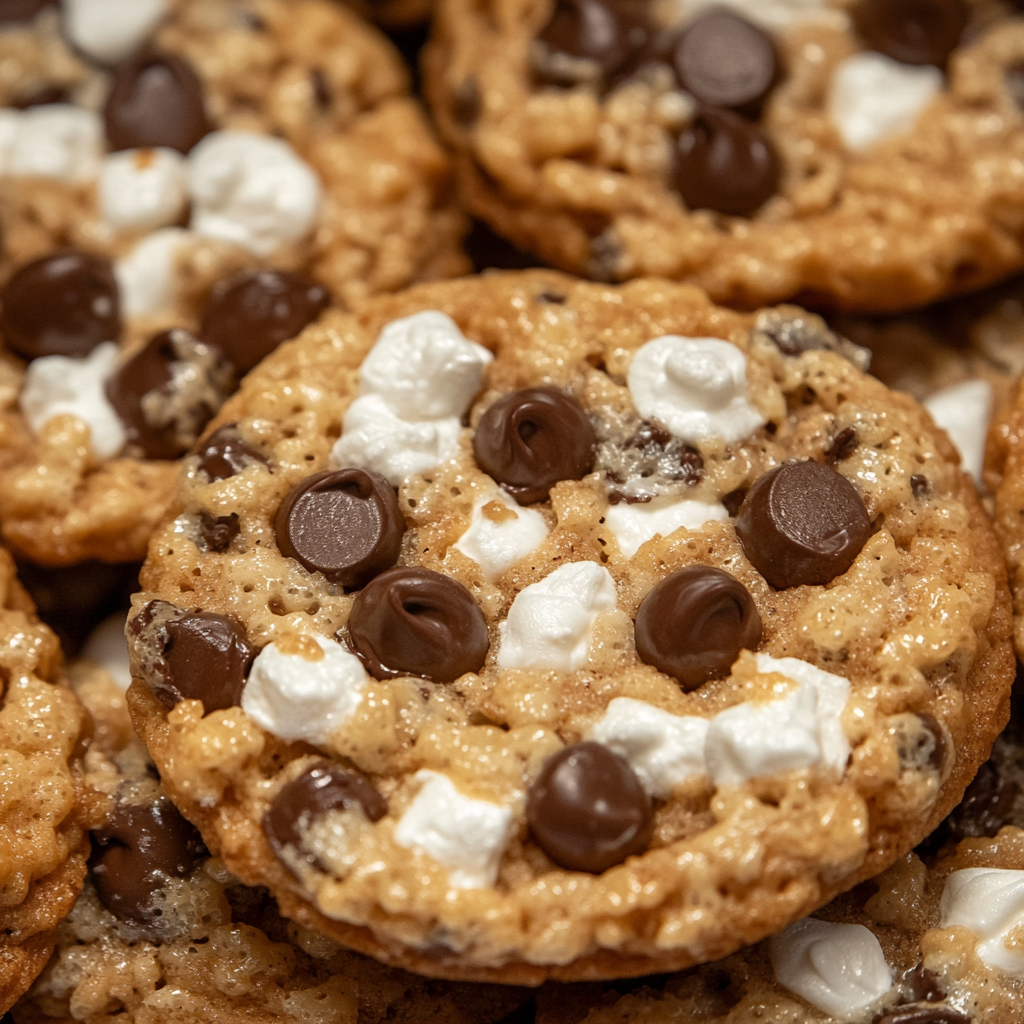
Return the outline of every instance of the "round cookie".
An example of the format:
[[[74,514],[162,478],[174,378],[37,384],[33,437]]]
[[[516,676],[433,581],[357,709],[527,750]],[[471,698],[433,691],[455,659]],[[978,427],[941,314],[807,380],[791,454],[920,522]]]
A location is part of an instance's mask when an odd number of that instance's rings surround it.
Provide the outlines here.
[[[1014,666],[1000,554],[972,486],[924,409],[856,368],[864,353],[831,333],[819,318],[790,308],[743,315],[714,307],[698,290],[655,280],[603,287],[536,270],[432,285],[368,302],[356,316],[335,312],[269,357],[222,410],[184,468],[174,506],[153,538],[129,626],[134,681],[128,703],[170,795],[234,874],[271,889],[286,915],[382,960],[435,976],[512,982],[632,976],[713,959],[779,929],[891,863],[927,835],[959,799],[1005,721]],[[701,644],[691,666],[634,641],[634,625],[652,614],[662,634]],[[206,523],[230,520],[231,542],[211,547]],[[656,600],[654,587],[696,567],[701,572]],[[489,647],[467,659],[481,617]],[[432,656],[414,663],[418,636],[430,637]],[[421,594],[403,588],[422,576],[434,582]]]
[[[87,735],[87,717],[63,681],[60,649],[53,633],[37,619],[32,602],[17,580],[12,557],[0,549],[0,670],[5,687],[0,715],[0,867],[3,897],[0,912],[0,1013],[10,1007],[43,969],[55,945],[58,924],[69,913],[82,886],[89,843],[82,824],[81,746]]]
[[[441,131],[455,150],[461,195],[466,206],[508,239],[555,267],[609,282],[655,274],[696,284],[718,301],[747,308],[788,299],[826,308],[880,312],[908,309],[989,283],[1024,265],[1024,253],[1013,227],[1024,208],[1024,116],[1020,106],[1024,27],[1012,5],[992,0],[939,0],[894,6],[875,0],[727,0],[724,6],[700,0],[646,4],[629,0],[441,0],[425,60],[427,91]]]
[[[280,341],[296,334],[332,301],[343,306],[417,281],[460,275],[469,265],[459,246],[466,220],[450,200],[449,166],[408,89],[408,73],[389,41],[344,5],[328,0],[157,0],[118,20],[119,7],[99,0],[68,0],[62,8],[45,4],[32,21],[0,20],[2,150],[0,156],[0,226],[5,240],[0,265],[0,388],[0,517],[6,543],[22,557],[46,565],[137,560],[173,488],[174,464],[243,375]]]

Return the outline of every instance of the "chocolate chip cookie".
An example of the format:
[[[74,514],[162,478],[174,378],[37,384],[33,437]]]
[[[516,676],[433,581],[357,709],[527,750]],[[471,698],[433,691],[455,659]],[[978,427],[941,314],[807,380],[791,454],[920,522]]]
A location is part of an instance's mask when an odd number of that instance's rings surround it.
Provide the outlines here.
[[[1024,206],[1024,111],[1024,27],[1015,5],[989,0],[741,0],[647,3],[642,0],[439,0],[425,65],[428,95],[443,135],[456,152],[461,195],[468,208],[504,236],[553,266],[608,282],[654,274],[697,284],[718,301],[747,308],[788,299],[824,308],[881,312],[908,309],[989,283],[1024,265],[1024,250],[1014,227]]]
[[[639,975],[715,958],[779,929],[891,863],[925,837],[957,802],[1005,721],[1013,672],[1009,604],[998,547],[970,482],[923,408],[862,372],[863,352],[792,306],[745,315],[715,307],[696,289],[655,280],[605,287],[535,270],[431,285],[370,301],[355,316],[334,311],[266,359],[216,417],[183,469],[175,504],[153,538],[128,628],[132,653],[131,711],[171,797],[243,882],[269,886],[285,915],[384,961],[434,976],[515,982]]]
[[[0,265],[0,388],[0,519],[6,542],[22,557],[46,565],[140,560],[148,535],[172,493],[176,461],[193,443],[239,379],[280,342],[296,335],[332,302],[344,306],[418,280],[455,276],[469,267],[460,247],[465,217],[451,205],[448,163],[408,90],[407,71],[387,40],[344,5],[327,0],[146,0],[122,15],[118,4],[71,0],[62,7],[0,2],[0,102],[0,226],[5,240]]]

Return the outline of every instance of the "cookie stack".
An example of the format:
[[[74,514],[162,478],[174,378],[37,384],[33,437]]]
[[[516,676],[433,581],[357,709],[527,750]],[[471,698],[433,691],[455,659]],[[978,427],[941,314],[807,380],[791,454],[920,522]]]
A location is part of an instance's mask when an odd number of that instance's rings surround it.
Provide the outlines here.
[[[0,0],[0,527],[6,598],[0,617],[1,866],[0,1003],[16,1022],[318,1022],[860,1024],[1020,1024],[1024,1002],[1024,711],[1013,685],[1024,642],[1024,385],[1024,248],[1024,16],[1004,0],[368,0]]]

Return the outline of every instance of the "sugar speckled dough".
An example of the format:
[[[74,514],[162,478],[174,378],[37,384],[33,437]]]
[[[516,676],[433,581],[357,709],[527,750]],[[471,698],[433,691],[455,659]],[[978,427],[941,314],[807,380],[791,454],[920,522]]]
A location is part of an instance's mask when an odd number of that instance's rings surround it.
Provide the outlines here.
[[[520,983],[638,975],[715,959],[777,930],[890,864],[928,834],[958,801],[1006,719],[1014,663],[1002,562],[988,521],[948,442],[920,406],[857,369],[861,353],[794,306],[747,315],[716,308],[695,288],[648,280],[611,288],[537,271],[430,285],[368,302],[357,315],[333,313],[270,357],[214,419],[202,458],[187,459],[170,514],[153,536],[131,625],[134,681],[128,703],[170,794],[234,874],[272,889],[286,915],[382,960],[435,976]],[[440,660],[477,644],[475,603],[485,631],[479,665],[443,682],[388,671],[367,675],[349,650],[369,632],[350,618],[364,584],[395,558],[464,586],[469,609],[446,621],[446,601],[433,599],[443,636],[472,638],[433,645]],[[633,622],[653,585],[696,566],[760,616],[762,641],[685,686],[639,657]],[[279,538],[305,545],[307,499],[293,495],[283,535],[274,526],[283,498],[312,473],[348,465],[374,466],[395,481],[404,533],[397,548],[388,526],[348,589],[281,552]],[[832,490],[861,546],[847,569],[831,564],[823,584],[782,579],[736,533],[769,471],[789,462]],[[556,814],[534,813],[542,771],[580,752],[613,773],[623,814],[652,809],[609,860],[558,851]],[[511,405],[520,438],[568,460],[588,420],[598,440],[592,471],[574,461],[541,503],[520,506],[478,467],[483,434]],[[329,814],[307,816],[276,857],[261,822],[283,788],[324,770],[325,760],[363,795]],[[195,643],[210,629],[224,673],[195,675],[168,648],[168,628]],[[552,412],[521,413],[519,389],[552,386],[567,434],[533,434]],[[419,436],[416,467],[395,460],[391,437]],[[236,523],[226,547],[208,529],[212,520]],[[368,492],[390,524],[385,483]],[[240,453],[226,476],[218,468],[227,443]],[[654,394],[661,403],[648,422],[636,410]]]
[[[428,94],[440,128],[456,153],[461,193],[468,207],[503,235],[553,266],[604,281],[659,274],[700,285],[717,301],[749,307],[787,299],[827,308],[881,312],[912,308],[996,280],[1024,264],[1019,228],[1024,210],[1024,125],[1017,84],[1024,55],[1024,25],[1009,5],[985,0],[936,4],[940,24],[955,5],[966,12],[967,28],[946,69],[918,66],[944,57],[880,57],[851,27],[852,2],[766,3],[731,0],[725,5],[765,27],[774,39],[780,68],[759,118],[781,164],[778,188],[762,206],[735,216],[695,194],[689,207],[676,186],[679,138],[686,138],[696,108],[689,80],[674,74],[667,59],[650,64],[653,44],[628,58],[626,39],[647,9],[658,26],[687,26],[710,5],[692,0],[643,5],[522,0],[440,0],[426,60]],[[557,9],[561,21],[544,56],[537,44]],[[730,75],[741,61],[708,44]],[[745,146],[720,135],[719,160]],[[566,42],[581,22],[593,33],[584,41]],[[616,22],[626,25],[612,44]]]

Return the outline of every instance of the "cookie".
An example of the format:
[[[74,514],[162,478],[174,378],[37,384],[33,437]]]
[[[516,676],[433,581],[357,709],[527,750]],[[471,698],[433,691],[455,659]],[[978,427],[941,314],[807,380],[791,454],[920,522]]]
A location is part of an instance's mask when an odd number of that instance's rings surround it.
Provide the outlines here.
[[[69,912],[82,886],[89,843],[81,822],[81,746],[87,734],[87,717],[63,682],[60,650],[54,634],[37,619],[31,600],[18,582],[12,557],[0,549],[0,673],[4,686],[0,723],[0,894],[0,1012],[9,1008],[43,969],[54,947],[58,924]]]
[[[942,0],[894,5],[878,0],[728,0],[723,9],[704,0],[648,4],[623,0],[439,0],[425,62],[427,91],[440,129],[456,153],[461,197],[469,209],[500,233],[553,266],[607,282],[655,274],[701,286],[718,302],[749,307],[790,299],[823,308],[883,312],[911,308],[997,280],[1024,265],[1024,251],[1013,227],[1024,206],[1022,79],[1024,27],[1012,5],[992,0]]]
[[[86,648],[108,651],[100,663],[88,657],[70,666],[72,686],[93,718],[94,734],[85,758],[87,780],[95,793],[91,814],[92,857],[86,887],[59,932],[56,952],[46,970],[12,1012],[17,1024],[51,1024],[55,1021],[105,1022],[278,1023],[315,1020],[349,1024],[381,1024],[385,1021],[443,1024],[493,1024],[527,997],[512,988],[433,983],[381,965],[281,918],[266,890],[246,889],[204,848],[197,832],[176,810],[163,793],[144,749],[133,733],[119,676],[128,670],[121,615],[120,651],[102,639]]]
[[[644,280],[615,289],[536,270],[429,285],[368,302],[356,316],[334,312],[270,356],[221,411],[184,467],[175,504],[153,537],[129,627],[133,680],[129,705],[172,799],[243,882],[269,886],[287,916],[387,962],[439,977],[516,982],[638,975],[712,959],[779,929],[892,862],[928,834],[959,799],[1005,721],[1014,666],[1001,556],[971,484],[923,408],[857,369],[864,353],[831,333],[819,318],[790,308],[745,315],[717,308],[694,288]]]
[[[162,0],[133,6],[130,16],[104,0],[0,9],[0,60],[6,70],[0,89],[0,222],[5,244],[0,263],[0,387],[0,519],[7,544],[23,558],[45,565],[141,560],[150,531],[171,496],[178,459],[243,375],[280,341],[295,335],[331,302],[344,306],[415,281],[460,275],[469,267],[460,245],[465,216],[452,205],[448,163],[409,92],[407,71],[391,43],[344,5],[327,0]]]

